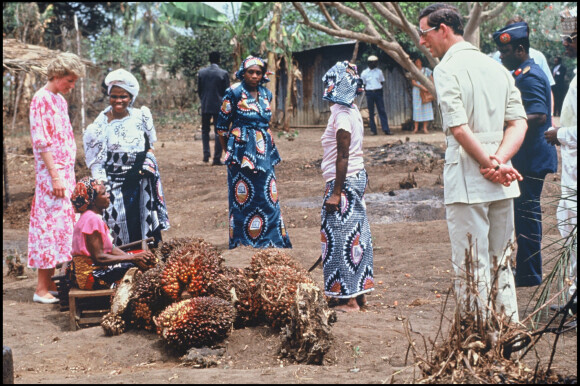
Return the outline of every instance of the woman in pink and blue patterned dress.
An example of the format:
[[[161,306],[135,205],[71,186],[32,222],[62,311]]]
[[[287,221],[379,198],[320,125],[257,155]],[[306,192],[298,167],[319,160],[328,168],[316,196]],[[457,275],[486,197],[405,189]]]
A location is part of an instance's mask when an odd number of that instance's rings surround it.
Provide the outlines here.
[[[71,260],[72,240],[75,216],[70,198],[75,185],[74,167],[76,155],[76,145],[68,113],[68,104],[62,94],[66,94],[74,88],[76,80],[85,75],[85,67],[75,54],[65,53],[60,55],[47,66],[48,83],[34,94],[30,106],[30,118],[32,146],[34,155],[36,176],[35,193],[31,208],[28,247],[28,268],[38,268],[38,282],[33,298],[34,302],[47,304],[59,302],[55,296],[56,287],[51,278],[54,273],[56,265]]]

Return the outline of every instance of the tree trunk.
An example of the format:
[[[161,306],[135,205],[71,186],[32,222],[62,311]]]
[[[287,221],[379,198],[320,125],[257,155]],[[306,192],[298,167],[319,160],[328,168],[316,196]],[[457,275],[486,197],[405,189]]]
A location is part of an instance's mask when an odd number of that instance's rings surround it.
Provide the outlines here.
[[[352,59],[351,57],[350,63],[355,63],[357,59],[359,46],[359,41],[357,40],[355,44],[355,46],[353,52]]]
[[[7,156],[5,142],[5,138],[3,135],[3,180],[4,186],[3,184],[4,190],[4,208],[7,208],[10,204],[9,186],[8,179],[7,160]]]
[[[80,81],[81,108],[81,132],[84,132],[85,128],[85,107],[84,84],[84,78],[81,78]],[[80,34],[80,31],[78,26],[78,22],[76,12],[74,15],[74,23],[77,34],[76,33],[77,49],[77,54],[80,60],[81,56]]]
[[[278,75],[276,63],[276,55],[273,49],[277,44],[277,36],[279,28],[281,16],[282,6],[280,2],[274,4],[272,20],[270,24],[269,35],[268,39],[271,47],[267,57],[268,58],[267,71],[272,73],[270,82],[264,85],[272,92],[272,101],[270,105],[272,113],[272,118],[271,122],[277,122],[276,117],[277,98],[276,87],[277,82],[276,81]]]
[[[285,102],[285,106],[284,123],[283,129],[286,133],[290,131],[290,124],[291,110],[293,110],[291,100],[292,91],[293,87],[294,75],[291,53],[285,55],[286,66],[287,70],[287,75],[288,79],[287,86],[287,90]]]

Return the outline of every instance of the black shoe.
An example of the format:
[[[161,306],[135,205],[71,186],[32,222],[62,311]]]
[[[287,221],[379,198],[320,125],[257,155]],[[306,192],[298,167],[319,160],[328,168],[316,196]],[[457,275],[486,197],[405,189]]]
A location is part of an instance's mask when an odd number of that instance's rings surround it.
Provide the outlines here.
[[[377,132],[371,132],[370,135],[375,136],[377,135]]]
[[[384,132],[385,135],[395,135],[391,132]]]
[[[213,161],[212,164],[214,166],[221,166],[225,165],[224,163],[219,160],[215,161]]]
[[[203,160],[204,163],[208,163],[209,161],[209,155],[208,157],[204,157]]]

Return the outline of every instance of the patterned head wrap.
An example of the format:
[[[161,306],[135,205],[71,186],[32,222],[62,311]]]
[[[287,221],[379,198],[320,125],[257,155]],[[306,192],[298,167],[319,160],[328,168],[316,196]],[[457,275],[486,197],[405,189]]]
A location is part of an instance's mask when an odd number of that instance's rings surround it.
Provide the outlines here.
[[[98,193],[96,188],[99,184],[98,180],[91,177],[83,177],[76,185],[71,197],[71,201],[77,213],[82,213],[86,211],[93,203],[97,197]]]
[[[323,99],[339,104],[347,106],[352,108],[353,103],[356,96],[361,94],[364,90],[363,82],[358,74],[356,65],[348,62],[348,61],[337,62],[323,77],[322,80],[324,83],[324,90]]]
[[[238,71],[235,73],[236,78],[243,81],[244,80],[243,76],[245,72],[248,68],[252,66],[257,65],[261,67],[263,72],[263,76],[260,82],[261,85],[270,81],[270,80],[267,76],[273,74],[266,70],[266,64],[261,58],[253,56],[249,56],[243,60]]]
[[[562,12],[560,14],[562,33],[568,35],[572,35],[577,33],[577,7],[573,7]]]
[[[129,72],[123,69],[118,69],[111,72],[106,76],[105,80],[105,84],[108,89],[108,94],[110,94],[111,89],[114,85],[120,87],[124,89],[132,95],[132,99],[130,105],[132,106],[139,92],[139,84],[136,78]]]

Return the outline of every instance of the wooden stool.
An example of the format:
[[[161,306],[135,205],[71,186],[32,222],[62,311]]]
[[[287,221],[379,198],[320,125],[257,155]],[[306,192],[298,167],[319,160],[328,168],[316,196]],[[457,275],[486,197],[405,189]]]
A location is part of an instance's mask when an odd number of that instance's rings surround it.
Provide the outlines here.
[[[114,293],[114,289],[88,290],[81,290],[77,288],[71,288],[69,292],[69,317],[70,327],[73,332],[83,324],[99,324],[103,316],[110,311],[111,297]]]
[[[87,290],[72,287],[68,292],[68,297],[63,290],[63,297],[68,298],[68,302],[61,301],[61,312],[68,306],[70,327],[72,331],[77,330],[81,324],[99,324],[103,316],[109,312],[111,308],[111,299],[115,289]],[[154,240],[152,237],[120,246],[118,247],[122,250],[127,251],[139,248],[143,250],[150,250],[148,244]],[[66,281],[64,277],[56,276],[51,277],[56,284],[61,296],[61,286],[64,290],[69,289],[64,285]]]

